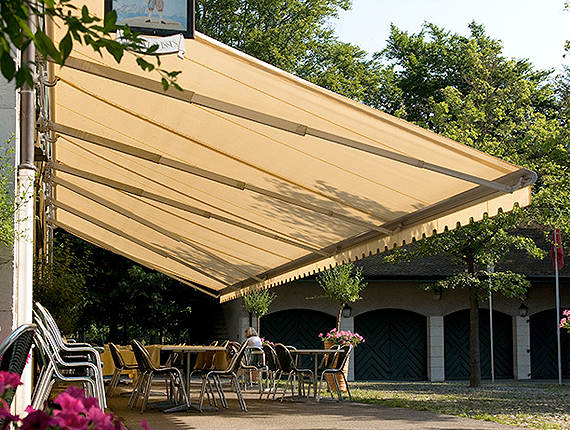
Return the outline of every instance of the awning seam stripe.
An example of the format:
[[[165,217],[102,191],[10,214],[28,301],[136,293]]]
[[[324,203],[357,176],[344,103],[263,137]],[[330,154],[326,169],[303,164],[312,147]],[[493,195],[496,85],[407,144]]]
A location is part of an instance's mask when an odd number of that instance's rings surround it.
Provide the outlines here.
[[[373,218],[381,222],[387,222],[386,218],[357,207],[337,198],[323,193],[278,174],[221,150],[159,122],[147,116],[134,112],[127,108],[103,97],[61,77],[61,81],[69,86],[102,102],[134,117],[154,125],[159,128],[181,138],[197,144],[205,148],[239,163],[259,171],[283,181],[308,192],[319,196],[328,200],[350,208]],[[196,105],[196,107],[208,113],[242,128],[246,128],[248,130],[280,144],[284,144],[283,143],[258,131],[248,128],[241,124],[221,115],[217,112]],[[408,195],[386,185],[373,182],[376,185],[382,187],[400,195],[403,195],[415,202],[422,204],[426,204],[426,202],[420,198]],[[370,180],[357,174],[355,175],[365,180]],[[323,163],[330,164],[323,160],[319,159]],[[100,124],[101,126],[108,127],[107,125]],[[83,117],[90,119],[87,115]]]
[[[199,268],[178,256],[150,244],[143,240],[126,233],[107,223],[90,215],[86,214],[67,204],[59,201],[54,201],[50,202],[59,210],[63,210],[76,216],[88,222],[127,240],[140,246],[155,254],[162,256],[163,258],[170,259],[184,266],[229,288],[233,288],[231,284]]]

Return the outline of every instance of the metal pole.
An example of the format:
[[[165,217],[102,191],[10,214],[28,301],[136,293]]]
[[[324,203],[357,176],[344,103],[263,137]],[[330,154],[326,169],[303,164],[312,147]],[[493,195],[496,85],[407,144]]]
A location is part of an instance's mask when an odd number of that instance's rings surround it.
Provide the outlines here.
[[[560,386],[562,383],[562,370],[561,349],[560,322],[560,302],[559,279],[558,256],[558,251],[557,234],[556,229],[553,232],[553,237],[555,273],[555,279],[556,307],[556,314],[557,322],[556,320],[557,334],[557,350],[558,372],[558,382]]]
[[[489,307],[490,341],[490,351],[491,373],[491,379],[494,384],[495,380],[495,376],[494,355],[494,343],[493,320],[493,313],[492,290],[492,283],[490,275],[489,277]],[[488,273],[494,273],[494,265],[488,265]]]
[[[20,102],[20,133],[19,158],[16,197],[17,210],[15,222],[16,237],[15,246],[15,278],[16,282],[14,294],[15,326],[32,322],[33,286],[34,224],[34,180],[35,176],[34,155],[35,123],[36,102],[34,88],[25,83],[19,92]],[[26,366],[22,375],[23,386],[17,391],[14,401],[15,410],[21,414],[31,402],[32,377],[31,366]],[[35,47],[32,42],[22,53],[21,62],[28,65],[33,76],[35,72]],[[35,18],[30,7],[30,15],[28,25],[31,31],[35,32]]]

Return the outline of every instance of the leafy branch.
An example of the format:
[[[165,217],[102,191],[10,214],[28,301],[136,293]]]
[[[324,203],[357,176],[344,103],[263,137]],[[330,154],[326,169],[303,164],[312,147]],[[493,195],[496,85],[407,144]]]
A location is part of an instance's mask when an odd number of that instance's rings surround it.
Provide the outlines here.
[[[125,49],[136,51],[136,63],[145,71],[155,71],[160,74],[162,85],[165,91],[171,86],[179,90],[180,86],[176,84],[176,79],[180,71],[167,71],[161,68],[160,57],[155,53],[157,46],[146,46],[138,33],[132,32],[128,26],[120,26],[116,24],[117,16],[115,11],[108,12],[103,19],[91,14],[86,5],[79,8],[72,4],[70,0],[3,0],[0,4],[0,72],[9,81],[15,80],[16,87],[20,88],[25,83],[33,87],[32,64],[23,63],[18,67],[14,60],[14,48],[23,52],[31,43],[44,58],[49,58],[62,67],[72,51],[74,42],[88,46],[101,55],[106,51],[111,54],[117,63],[121,62]],[[31,15],[52,19],[66,27],[65,35],[56,45],[45,32],[43,26],[33,29],[28,24]],[[111,33],[119,30],[123,32],[122,42],[113,39]],[[156,65],[146,60],[142,55],[154,55]]]
[[[15,228],[16,215],[20,209],[31,198],[31,193],[29,188],[16,190],[16,196],[13,195],[15,176],[15,170],[13,160],[14,147],[12,143],[13,137],[6,141],[6,144],[0,148],[0,244],[11,246],[16,238],[31,239],[25,236],[26,232],[18,232]]]
[[[342,311],[346,304],[354,302],[361,299],[360,292],[368,285],[363,281],[362,268],[356,268],[352,262],[340,266],[336,266],[319,274],[316,279],[325,293],[317,296],[307,297],[307,299],[311,299],[326,298],[337,303],[338,307],[337,318],[337,330],[340,330],[340,322]]]

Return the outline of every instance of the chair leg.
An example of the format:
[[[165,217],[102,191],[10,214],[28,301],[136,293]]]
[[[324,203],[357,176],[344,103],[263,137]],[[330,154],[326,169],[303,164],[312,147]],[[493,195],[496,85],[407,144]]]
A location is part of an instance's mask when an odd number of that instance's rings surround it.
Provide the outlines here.
[[[153,377],[153,372],[148,372],[147,375],[146,380],[144,384],[143,395],[143,401],[141,409],[141,413],[145,413],[144,412],[148,403],[149,395],[150,397],[151,388]]]
[[[128,406],[131,409],[133,409],[138,401],[138,398],[140,394],[141,387],[142,381],[143,383],[145,373],[139,373],[137,380],[133,388],[131,395],[129,399]]]
[[[116,368],[112,376],[108,386],[107,389],[107,396],[112,397],[120,379],[120,377],[122,369]]]
[[[217,390],[220,401],[222,405],[225,409],[229,409],[229,408],[222,385],[220,377],[217,375],[213,375],[213,380]]]
[[[343,373],[345,372],[341,372],[341,374],[343,378],[347,389],[347,393],[349,397],[349,401],[352,402],[352,399],[350,391],[348,382],[345,374]]]
[[[239,385],[239,381],[237,375],[233,374],[232,378],[240,406],[241,410],[245,412],[247,412],[247,407],[244,399]]]

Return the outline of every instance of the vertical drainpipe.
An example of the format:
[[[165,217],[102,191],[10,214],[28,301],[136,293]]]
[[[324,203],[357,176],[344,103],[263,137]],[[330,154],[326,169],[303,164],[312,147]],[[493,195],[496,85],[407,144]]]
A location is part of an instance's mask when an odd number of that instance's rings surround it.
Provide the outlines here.
[[[18,209],[15,222],[16,231],[15,252],[16,259],[15,264],[16,287],[14,297],[15,326],[32,322],[33,288],[34,225],[34,179],[35,175],[34,156],[35,123],[36,101],[34,88],[25,84],[20,90],[20,140],[18,174],[16,191],[17,195]],[[22,378],[23,385],[18,389],[14,400],[16,412],[22,413],[26,406],[31,403],[31,393],[32,379],[31,364],[25,368]],[[35,79],[35,47],[32,42],[22,54],[22,64],[28,64]],[[35,18],[31,12],[28,24],[31,30],[35,33]]]

